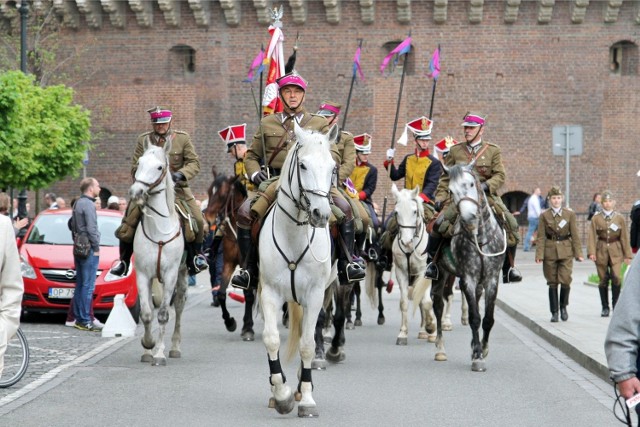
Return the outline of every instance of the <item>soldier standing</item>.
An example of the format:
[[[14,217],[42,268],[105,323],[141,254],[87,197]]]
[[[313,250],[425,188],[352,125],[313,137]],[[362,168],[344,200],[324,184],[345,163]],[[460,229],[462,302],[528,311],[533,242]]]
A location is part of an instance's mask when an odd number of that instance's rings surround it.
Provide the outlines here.
[[[601,200],[602,209],[593,215],[589,229],[588,235],[587,254],[589,259],[595,262],[599,278],[599,290],[602,307],[601,317],[609,317],[609,307],[608,290],[609,278],[611,279],[612,301],[612,307],[615,308],[621,290],[621,266],[623,261],[628,265],[632,259],[632,254],[629,242],[629,235],[625,221],[622,215],[615,211],[615,201],[610,191],[603,191]]]
[[[558,286],[560,286],[560,313],[563,321],[569,320],[566,307],[569,303],[569,295],[572,279],[573,259],[584,261],[577,224],[576,214],[570,209],[562,207],[563,199],[563,194],[559,187],[555,186],[550,189],[548,196],[550,203],[550,208],[544,211],[540,216],[538,231],[537,244],[535,257],[536,263],[543,263],[543,272],[548,285],[550,309],[552,315],[551,322],[558,322]]]
[[[147,111],[151,119],[153,130],[142,134],[138,137],[132,161],[131,174],[134,178],[137,170],[138,160],[144,153],[144,142],[146,138],[152,144],[163,148],[166,142],[171,144],[171,149],[168,155],[169,167],[175,190],[176,203],[188,206],[189,214],[195,221],[195,241],[184,243],[187,251],[187,266],[189,270],[189,275],[194,275],[208,267],[206,259],[201,253],[204,234],[204,223],[202,213],[189,187],[189,180],[193,179],[200,172],[200,163],[189,135],[185,132],[171,129],[172,112],[166,108],[155,107]],[[111,269],[111,273],[118,276],[123,276],[128,272],[133,249],[133,238],[140,219],[141,211],[139,205],[130,202],[123,220],[123,226],[117,232],[120,239],[120,261]]]

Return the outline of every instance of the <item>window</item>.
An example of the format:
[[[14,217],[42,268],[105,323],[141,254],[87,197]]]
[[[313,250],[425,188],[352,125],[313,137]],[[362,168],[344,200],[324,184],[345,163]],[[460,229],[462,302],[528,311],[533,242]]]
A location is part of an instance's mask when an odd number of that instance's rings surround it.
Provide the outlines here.
[[[399,57],[396,55],[391,59],[384,72],[386,74],[400,76],[403,71],[403,67],[407,66],[406,75],[413,75],[415,72],[415,50],[412,45],[409,53]],[[403,41],[399,40],[397,41],[391,41],[384,44],[382,49],[383,51],[383,57],[385,57]]]
[[[169,69],[170,75],[178,77],[191,75],[191,74],[195,73],[196,62],[195,64],[196,56],[196,51],[192,47],[185,45],[177,45],[171,48],[169,58]]]
[[[631,75],[638,75],[638,47],[635,43],[628,41],[621,41],[614,44],[610,47],[610,53],[609,57],[611,73],[624,76]]]

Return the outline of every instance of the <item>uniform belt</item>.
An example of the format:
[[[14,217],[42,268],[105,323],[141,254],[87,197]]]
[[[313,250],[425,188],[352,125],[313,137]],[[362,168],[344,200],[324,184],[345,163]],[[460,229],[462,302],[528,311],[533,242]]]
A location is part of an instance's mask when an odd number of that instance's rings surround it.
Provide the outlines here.
[[[610,238],[608,238],[598,237],[598,240],[608,243],[612,243],[620,241],[620,237]]]
[[[546,234],[547,239],[549,239],[557,241],[562,241],[567,240],[571,238],[571,235],[561,236]]]

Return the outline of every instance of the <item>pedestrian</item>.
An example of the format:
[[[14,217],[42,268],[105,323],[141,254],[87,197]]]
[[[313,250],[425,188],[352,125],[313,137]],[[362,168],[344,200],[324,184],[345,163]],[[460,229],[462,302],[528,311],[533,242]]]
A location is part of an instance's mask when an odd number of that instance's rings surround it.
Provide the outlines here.
[[[119,199],[117,196],[113,195],[108,198],[107,203],[107,209],[111,210],[115,210],[119,211],[120,209],[119,203]]]
[[[59,207],[56,201],[57,197],[55,193],[46,193],[44,197],[44,200],[46,205],[46,209],[58,209]]]
[[[601,203],[602,199],[602,195],[599,193],[595,193],[593,196],[592,201],[589,207],[587,221],[591,221],[594,215],[598,212],[602,210],[602,205]]]
[[[637,253],[640,246],[640,200],[636,200],[634,203],[630,212],[631,225],[630,230],[630,244],[633,254]]]
[[[10,198],[8,194],[4,193],[0,193],[0,215],[9,217],[9,210]],[[17,219],[17,217],[12,221],[12,225],[14,230],[14,235],[17,236],[21,229],[27,226],[29,222],[28,218]]]
[[[625,281],[625,285],[621,293],[616,307],[612,314],[605,339],[604,348],[611,379],[614,381],[621,396],[626,400],[640,393],[639,369],[640,365],[640,257],[635,257],[628,270]],[[636,405],[635,410],[640,417],[640,405]]]
[[[102,201],[100,197],[98,196],[96,196],[94,203],[96,210],[101,209],[102,209]]]
[[[599,290],[602,307],[601,317],[608,317],[610,312],[608,294],[609,281],[611,281],[612,301],[612,308],[615,308],[621,290],[621,271],[622,263],[630,264],[632,254],[629,242],[629,233],[623,216],[615,210],[615,201],[610,191],[604,191],[601,196],[602,210],[595,213],[591,220],[591,224],[588,230],[587,254],[590,260],[595,262],[599,278]]]
[[[548,198],[550,202],[550,208],[546,210],[540,215],[539,220],[537,243],[535,258],[536,263],[543,263],[543,271],[548,287],[550,310],[552,315],[551,322],[558,322],[558,308],[560,305],[560,316],[563,321],[568,320],[568,313],[566,308],[569,304],[570,287],[572,280],[573,260],[575,259],[580,262],[584,261],[575,212],[568,208],[562,208],[564,197],[559,187],[553,185],[548,194]],[[560,301],[558,297],[558,287],[560,287]]]
[[[262,189],[261,194],[246,200],[240,207],[237,220],[238,230],[237,238],[243,265],[241,271],[232,278],[232,284],[241,288],[257,287],[257,280],[251,279],[258,274],[257,264],[258,260],[257,247],[252,243],[251,228],[255,221],[263,218],[276,193],[278,176],[289,149],[295,146],[296,140],[293,128],[293,119],[302,128],[328,133],[329,127],[326,119],[307,112],[304,105],[307,82],[295,70],[277,79],[278,95],[282,100],[284,111],[263,117],[245,157],[245,165],[248,176],[251,182]]]
[[[9,339],[13,337],[20,325],[21,305],[24,288],[21,272],[21,265],[16,244],[15,235],[9,216],[4,214],[0,216],[0,377],[4,367],[4,357]]]
[[[200,170],[200,162],[189,134],[183,131],[171,129],[172,119],[172,112],[165,108],[158,106],[148,110],[153,129],[138,136],[132,160],[131,175],[135,177],[139,159],[144,153],[145,141],[159,147],[164,147],[166,143],[171,145],[171,149],[168,155],[169,167],[168,171],[174,183],[176,202],[184,210],[189,210],[188,214],[196,224],[185,223],[183,229],[189,231],[193,230],[194,234],[187,238],[188,233],[184,233],[187,256],[186,264],[190,275],[194,275],[208,268],[207,260],[202,253],[202,245],[204,237],[204,220],[189,185],[189,181],[195,178]],[[129,203],[121,227],[116,231],[120,241],[120,261],[112,267],[111,273],[118,276],[124,276],[129,268],[133,251],[133,238],[142,214],[140,205],[133,203]]]
[[[82,180],[80,187],[82,195],[75,203],[72,214],[71,227],[74,236],[81,233],[86,234],[91,245],[88,257],[84,259],[74,255],[76,275],[76,286],[73,298],[75,325],[76,329],[87,331],[100,331],[99,327],[93,323],[90,311],[93,299],[93,291],[95,287],[96,275],[99,261],[100,235],[98,228],[95,202],[100,192],[99,182],[94,178],[90,177]]]
[[[542,197],[540,188],[535,188],[533,192],[524,202],[521,208],[517,214],[522,214],[526,209],[527,215],[528,227],[524,243],[523,244],[524,248],[522,249],[526,252],[530,251],[532,242],[535,241],[534,233],[537,233],[539,217],[544,207],[545,203]]]
[[[126,211],[127,203],[126,199],[123,197],[119,197],[118,200],[118,207],[120,211],[124,212]]]
[[[67,207],[65,199],[61,197],[57,197],[56,199],[56,203],[59,209],[64,209]]]
[[[474,169],[477,174],[481,186],[498,220],[507,233],[508,244],[502,270],[503,276],[503,283],[518,282],[522,281],[522,275],[515,267],[516,248],[520,237],[516,220],[497,193],[506,181],[506,171],[502,161],[501,147],[482,139],[486,123],[485,117],[479,113],[468,112],[464,117],[462,125],[464,132],[465,143],[451,145],[445,159],[445,166],[451,167],[457,164],[468,164],[474,161]],[[430,235],[429,245],[435,244],[430,241],[434,236],[437,240],[441,236],[450,237],[457,214],[457,207],[452,204],[449,192],[449,178],[447,174],[442,174],[435,196],[436,202],[436,210],[440,211],[444,210],[442,215],[443,219],[435,232]]]

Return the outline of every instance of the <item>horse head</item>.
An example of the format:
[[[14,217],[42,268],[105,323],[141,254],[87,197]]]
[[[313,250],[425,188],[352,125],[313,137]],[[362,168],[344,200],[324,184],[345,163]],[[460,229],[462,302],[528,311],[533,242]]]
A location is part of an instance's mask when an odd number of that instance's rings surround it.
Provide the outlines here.
[[[473,168],[473,164],[467,165],[456,165],[448,169],[449,177],[449,189],[452,195],[454,202],[458,208],[461,219],[464,223],[471,224],[476,224],[479,220],[479,211],[481,202],[482,192],[479,188],[480,184]]]
[[[332,126],[327,134],[301,128],[294,120],[294,130],[297,140],[296,145],[289,150],[281,172],[280,181],[280,189],[295,205],[298,210],[298,216],[302,213],[306,214],[309,224],[314,227],[322,228],[327,225],[331,212],[329,198],[335,167],[335,163],[330,153],[331,147],[337,139],[339,130],[337,125]]]
[[[169,138],[165,143],[164,148],[151,144],[147,135],[143,142],[144,153],[138,160],[134,183],[130,188],[129,192],[130,198],[139,204],[144,205],[150,195],[166,192],[167,202],[168,206],[173,206],[174,197],[174,188],[173,183],[169,174],[169,164],[167,156],[171,148],[171,142]]]
[[[398,234],[398,242],[403,250],[408,251],[413,250],[414,243],[412,239],[419,237],[422,223],[422,200],[419,196],[421,189],[417,186],[412,190],[407,189],[399,190],[394,183],[392,186],[392,193],[396,199],[395,212],[396,218],[399,229]]]

